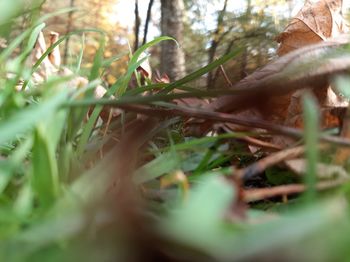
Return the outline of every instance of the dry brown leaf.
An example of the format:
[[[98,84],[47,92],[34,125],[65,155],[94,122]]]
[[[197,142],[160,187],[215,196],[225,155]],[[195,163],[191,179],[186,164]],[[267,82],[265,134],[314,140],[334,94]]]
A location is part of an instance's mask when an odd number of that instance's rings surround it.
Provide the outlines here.
[[[152,70],[150,65],[149,60],[146,53],[141,53],[141,54],[138,59],[138,61],[142,61],[140,60],[145,59],[140,65],[137,69],[137,70],[143,78],[147,78],[151,79],[152,77]]]
[[[275,60],[261,69],[256,71],[235,85],[233,89],[239,91],[242,95],[222,96],[210,104],[210,108],[216,111],[225,112],[233,112],[246,106],[247,109],[252,106],[260,103],[267,113],[266,115],[271,117],[278,116],[280,121],[287,117],[287,109],[290,103],[291,91],[307,87],[318,88],[327,85],[328,81],[327,77],[346,70],[350,64],[350,57],[345,56],[331,58],[327,56],[336,48],[349,43],[349,37],[344,35],[344,36],[324,42],[296,50]],[[249,101],[259,93],[258,101]]]
[[[54,74],[58,71],[56,67],[51,63],[48,57],[45,57],[45,58],[40,65],[38,69],[33,75],[33,81],[37,83],[40,83],[46,80],[50,76]],[[44,35],[42,32],[40,32],[35,46],[33,50],[31,55],[26,62],[27,63],[29,67],[31,67],[39,60],[42,55],[46,52],[47,48]]]
[[[58,48],[54,48],[52,52],[48,55],[48,58],[52,65],[58,68],[61,66],[61,58],[60,49]],[[54,31],[50,32],[50,47],[54,45],[59,39],[59,34],[56,32],[52,32]]]
[[[312,87],[321,107],[345,107],[348,103],[340,98],[329,86],[328,77],[332,74],[343,71],[339,68],[350,62],[344,57],[319,61],[330,49],[348,41],[348,36],[338,38],[333,41],[332,39],[347,31],[342,14],[342,0],[320,0],[315,3],[307,2],[302,9],[277,39],[280,43],[278,53],[283,56],[239,82],[234,88],[256,90],[261,87],[261,95],[231,96],[222,97],[214,101],[209,107],[215,111],[232,112],[245,106],[249,113],[251,106],[259,109],[265,119],[274,123],[297,127],[302,126],[302,113],[300,98],[304,90]],[[331,114],[324,114],[323,128],[332,127],[339,124],[339,119]]]
[[[280,44],[278,51],[278,55],[283,55],[301,47],[324,41],[339,36],[347,31],[347,27],[342,16],[342,0],[321,0],[314,3],[307,1],[304,6],[297,15],[289,24],[283,33],[278,36],[277,40]],[[295,127],[302,127],[302,110],[300,101],[304,91],[300,90],[286,96],[284,101],[279,101],[288,105],[286,119],[284,124]],[[318,100],[321,107],[343,107],[348,105],[347,101],[338,96],[329,85],[325,84],[325,86],[320,88],[314,92]],[[322,117],[322,128],[332,128],[334,123],[339,123],[338,119],[329,114]]]
[[[56,46],[52,51],[43,61],[37,71],[33,73],[32,78],[34,84],[38,84],[42,83],[47,80],[47,78],[53,75],[66,76],[73,76],[73,78],[70,82],[68,86],[74,89],[78,89],[86,87],[88,84],[88,80],[85,78],[80,76],[76,76],[73,71],[66,67],[61,67],[61,56],[59,46]],[[47,50],[59,40],[59,34],[55,32],[50,32],[49,37],[49,46],[47,47],[45,39],[43,32],[40,32],[35,46],[30,57],[26,63],[28,63],[30,67],[36,63]],[[112,109],[108,107],[104,107],[104,108],[100,115],[103,120],[107,120],[110,114],[114,117],[121,115],[121,110],[117,109]],[[98,85],[94,90],[94,97],[98,99],[103,98],[107,91],[102,85]],[[150,67],[147,67],[148,61],[146,60],[139,69],[145,74],[151,75],[150,71]],[[21,85],[17,85],[17,90],[20,91],[22,87]],[[115,98],[112,95],[111,98]]]
[[[332,39],[299,49],[291,52],[273,61],[269,64],[258,70],[236,84],[232,90],[237,94],[222,96],[216,99],[204,108],[210,110],[227,113],[235,113],[247,110],[253,113],[252,108],[258,109],[263,119],[283,125],[288,115],[288,109],[293,91],[307,87],[315,89],[321,89],[328,84],[334,75],[340,73],[347,71],[350,67],[350,55],[344,54],[341,56],[334,55],[334,50],[345,46],[349,44],[350,40],[348,35],[343,35],[335,39]],[[203,135],[213,124],[208,121],[192,121],[187,124],[186,128],[189,134],[197,136]],[[251,117],[256,117],[256,114],[252,114]]]
[[[281,44],[278,50],[280,56],[299,48],[335,37],[345,32],[346,27],[342,15],[342,0],[321,0],[314,3],[307,1],[304,6],[292,20],[283,32],[277,37],[277,41]]]

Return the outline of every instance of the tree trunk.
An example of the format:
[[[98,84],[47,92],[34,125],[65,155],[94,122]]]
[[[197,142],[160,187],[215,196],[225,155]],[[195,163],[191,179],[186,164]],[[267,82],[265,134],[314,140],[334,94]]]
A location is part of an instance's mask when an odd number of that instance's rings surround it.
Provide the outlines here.
[[[184,4],[183,0],[161,0],[161,29],[162,35],[166,36],[170,36],[176,39],[181,45],[183,41],[183,28]],[[177,80],[185,76],[185,56],[183,50],[177,46],[175,42],[171,41],[166,41],[162,43],[161,58],[161,71],[169,76],[171,81]]]
[[[248,61],[249,52],[248,54],[248,48],[249,47],[245,46],[241,59],[241,67],[240,78],[242,79],[246,77],[247,75],[246,68],[247,70]],[[247,3],[247,7],[245,16],[246,16],[247,21],[250,21],[251,13],[252,13],[252,9],[251,0],[248,0]]]
[[[143,40],[142,45],[146,44],[147,40],[147,37],[149,25],[151,19],[153,3],[154,3],[154,0],[150,0],[149,3],[148,7],[146,20],[145,23],[144,32],[144,36]]]
[[[136,51],[138,49],[139,45],[139,37],[140,27],[141,21],[139,13],[139,7],[138,0],[135,0],[135,12],[134,10],[135,16],[135,21],[134,38],[135,36],[134,45],[134,51]]]
[[[66,34],[67,34],[72,30],[73,26],[73,11],[70,11],[68,15],[68,21],[66,29]],[[64,49],[63,62],[66,66],[67,64],[67,63],[69,47],[70,38],[68,37],[66,41]],[[75,5],[75,0],[70,0],[70,6],[72,9]]]
[[[219,39],[222,32],[222,29],[224,20],[224,16],[226,12],[228,1],[229,0],[225,0],[223,8],[219,13],[217,21],[217,27],[214,33],[208,53],[208,64],[212,63],[214,61],[217,48],[220,42]],[[207,82],[207,88],[209,89],[214,88],[215,83],[214,78],[213,72],[212,71],[208,73]]]
[[[247,75],[246,68],[247,70],[248,56],[248,52],[247,48],[245,48],[242,55],[241,60],[240,78],[240,79],[244,79]]]

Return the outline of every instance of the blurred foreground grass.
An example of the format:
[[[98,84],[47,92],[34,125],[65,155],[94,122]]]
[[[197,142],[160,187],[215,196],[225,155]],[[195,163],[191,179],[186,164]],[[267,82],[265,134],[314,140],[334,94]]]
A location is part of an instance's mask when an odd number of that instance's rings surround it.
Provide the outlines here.
[[[14,39],[8,34],[11,21],[24,13],[22,2],[18,1],[0,1],[2,34],[8,41],[8,46],[1,51],[0,130],[0,261],[117,261],[150,260],[199,261],[214,260],[225,261],[276,260],[299,261],[347,261],[349,256],[350,226],[348,205],[349,197],[349,184],[320,196],[313,189],[315,171],[313,164],[317,159],[317,147],[314,135],[317,131],[312,102],[306,101],[306,118],[309,124],[305,136],[307,142],[310,167],[310,191],[305,198],[295,199],[285,204],[274,202],[248,207],[242,219],[233,219],[236,214],[231,214],[237,195],[236,189],[224,177],[235,177],[235,172],[230,166],[231,160],[251,161],[250,156],[241,150],[239,143],[230,146],[227,140],[245,135],[236,133],[196,139],[184,137],[179,129],[180,118],[168,118],[155,125],[146,121],[137,127],[124,124],[133,114],[126,113],[117,121],[108,126],[97,120],[102,108],[91,92],[101,81],[101,71],[113,61],[103,59],[104,35],[97,30],[81,30],[72,34],[94,33],[101,35],[100,48],[96,54],[94,64],[87,76],[89,82],[85,87],[76,88],[71,80],[76,76],[66,77],[54,75],[39,85],[31,80],[32,73],[39,68],[41,59],[30,69],[26,63],[40,31],[44,28],[45,17],[37,20],[34,14],[31,26]],[[127,73],[110,87],[107,95],[115,95],[121,104],[129,101],[146,103],[159,102],[159,96],[146,98],[135,94],[144,92],[147,87],[129,91],[127,87],[132,74],[140,64],[139,55],[149,47],[171,38],[161,37],[144,46],[131,57]],[[168,101],[172,99],[170,91],[176,87],[185,88],[184,85],[235,56],[240,50],[236,50],[229,55],[173,84],[159,84],[150,87],[161,88]],[[85,101],[96,106],[86,121],[88,108],[78,104]],[[78,76],[82,54],[77,54],[77,64],[73,66]],[[19,82],[27,84],[26,91],[15,91]],[[154,195],[151,200],[144,198],[145,193]],[[192,176],[185,176],[183,172],[189,172]],[[19,55],[13,52],[20,48]]]

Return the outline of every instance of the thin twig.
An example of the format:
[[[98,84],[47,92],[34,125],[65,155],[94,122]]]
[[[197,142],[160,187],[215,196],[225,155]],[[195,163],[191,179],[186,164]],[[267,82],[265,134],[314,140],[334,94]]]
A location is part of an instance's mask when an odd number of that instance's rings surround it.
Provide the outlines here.
[[[221,122],[232,123],[248,127],[255,128],[259,128],[267,130],[274,133],[283,135],[299,139],[303,137],[303,130],[279,125],[273,124],[269,122],[262,120],[254,119],[250,119],[239,117],[229,114],[216,112],[188,107],[181,106],[171,105],[171,108],[156,108],[148,106],[138,105],[122,104],[118,104],[112,101],[108,105],[117,107],[126,110],[154,117],[183,116],[183,117],[203,119],[210,120],[214,122]],[[320,135],[320,140],[326,142],[343,146],[350,147],[350,140],[328,135]]]
[[[239,138],[239,140],[242,140],[246,142],[250,145],[255,146],[262,148],[274,150],[282,150],[282,147],[279,146],[265,141],[260,140],[256,138],[248,136],[244,136],[246,137]]]
[[[224,65],[220,65],[219,67],[220,71],[222,74],[225,80],[229,87],[229,88],[233,88],[234,86],[230,79],[229,78],[223,66]]]
[[[242,179],[244,180],[248,180],[257,175],[260,174],[268,168],[284,161],[298,157],[303,154],[304,154],[305,150],[305,146],[298,146],[300,147],[296,147],[284,150],[281,151],[270,155],[258,161],[243,169],[237,171],[236,175]]]
[[[276,151],[276,150],[279,151],[283,149],[281,146],[265,141],[255,138],[257,137],[246,136],[238,139],[246,142],[250,145],[255,146],[262,148],[268,149]],[[220,127],[227,133],[231,133],[233,131],[225,125],[224,125]],[[237,131],[236,129],[235,131]]]
[[[253,189],[245,190],[243,194],[244,194],[244,202],[251,202],[263,200],[270,198],[281,196],[297,194],[302,193],[306,190],[306,186],[301,184],[289,184],[291,185],[275,186],[277,187],[258,189]],[[319,191],[334,188],[340,186],[349,181],[349,179],[337,179],[339,180],[334,180],[322,182],[318,183],[316,187]]]

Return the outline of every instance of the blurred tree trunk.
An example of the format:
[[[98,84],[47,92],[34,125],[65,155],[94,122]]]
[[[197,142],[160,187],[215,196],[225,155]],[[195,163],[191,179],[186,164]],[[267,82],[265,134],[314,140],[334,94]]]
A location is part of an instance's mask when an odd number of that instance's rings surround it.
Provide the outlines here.
[[[153,3],[154,3],[154,0],[150,0],[149,3],[147,11],[147,15],[145,23],[144,31],[144,35],[142,45],[146,44],[147,40],[148,31],[149,25],[151,19]]]
[[[223,30],[224,16],[226,12],[228,1],[229,0],[225,0],[223,8],[219,13],[217,20],[217,26],[215,32],[214,32],[210,47],[208,53],[208,64],[212,63],[214,60],[217,48],[219,44],[222,39],[221,35]],[[208,89],[213,88],[215,84],[213,71],[212,71],[208,73],[207,82],[207,87]]]
[[[161,0],[161,29],[162,35],[174,37],[181,45],[183,42],[183,32],[184,28],[183,24],[184,8],[184,4],[183,0]],[[166,41],[162,43],[161,58],[161,71],[169,76],[170,80],[173,81],[181,78],[185,76],[185,58],[184,51],[176,45],[176,43],[172,41]]]
[[[245,48],[242,55],[241,60],[240,78],[240,79],[244,79],[247,75],[247,70],[246,72],[248,61],[248,50],[249,49]]]
[[[139,36],[141,21],[139,13],[139,5],[138,0],[135,0],[135,8],[134,12],[135,16],[135,21],[134,38],[134,51],[136,51],[138,49],[139,45]]]
[[[246,77],[247,75],[247,71],[246,71],[248,63],[248,48],[249,47],[245,46],[241,59],[241,63],[240,78],[242,79]],[[247,3],[247,7],[245,16],[248,22],[249,21],[250,21],[251,16],[252,12],[252,7],[251,0],[248,0]],[[249,24],[247,29],[246,27],[245,30],[249,30]]]
[[[67,64],[68,55],[69,47],[70,38],[68,37],[65,44],[64,51],[63,60],[63,64]],[[70,12],[68,15],[68,20],[66,30],[66,34],[67,34],[72,30],[73,26],[73,12]],[[70,8],[73,8],[75,5],[75,0],[70,0]]]

